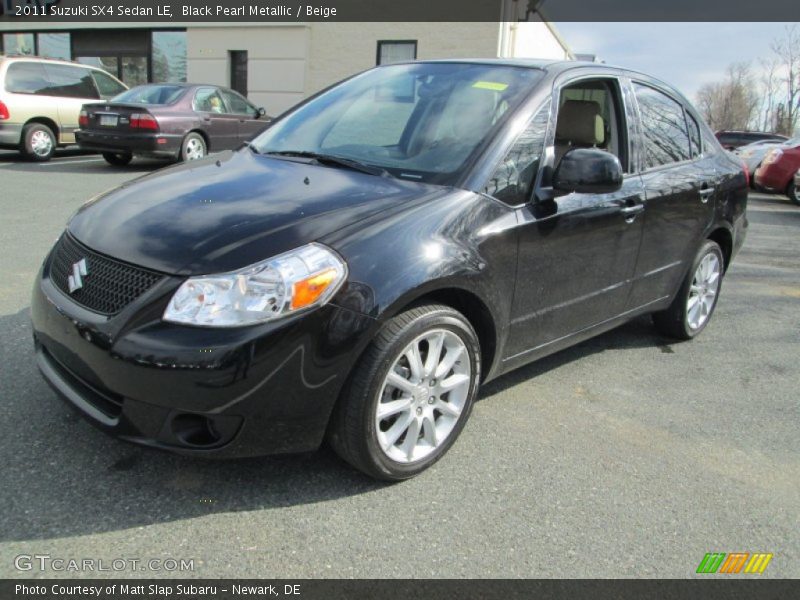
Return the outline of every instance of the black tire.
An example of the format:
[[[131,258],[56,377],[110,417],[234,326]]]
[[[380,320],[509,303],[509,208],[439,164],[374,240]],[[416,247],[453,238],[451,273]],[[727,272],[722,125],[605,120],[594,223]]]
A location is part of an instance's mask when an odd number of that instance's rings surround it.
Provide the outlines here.
[[[798,189],[793,180],[788,185],[786,193],[790,201],[796,205],[800,206],[800,189]]]
[[[103,153],[102,155],[106,162],[114,166],[125,166],[129,164],[132,160],[133,156],[131,154],[119,153]]]
[[[671,305],[664,311],[653,314],[653,321],[658,331],[666,336],[680,340],[688,340],[694,338],[702,332],[710,321],[719,298],[724,272],[724,257],[718,244],[711,240],[706,240],[700,248]],[[697,327],[692,327],[689,322],[688,305],[691,289],[699,266],[708,254],[716,255],[720,269],[720,273],[716,283],[716,292],[704,322]]]
[[[179,155],[179,161],[186,162],[192,160],[197,160],[206,156],[208,152],[207,145],[203,136],[195,132],[191,132],[184,138]],[[193,148],[200,148],[202,152],[202,156],[197,157],[193,157]]]
[[[45,162],[50,160],[54,154],[57,145],[57,141],[53,130],[46,125],[39,123],[29,123],[23,128],[21,153],[28,159],[39,162]],[[49,142],[44,146],[39,143],[43,136],[49,137]]]
[[[356,468],[375,478],[388,481],[401,481],[419,474],[440,459],[454,443],[469,417],[480,382],[480,345],[474,329],[462,314],[447,306],[435,304],[423,304],[407,310],[388,321],[377,335],[352,372],[333,415],[328,437],[329,442],[339,456]],[[470,362],[470,381],[464,407],[448,437],[428,455],[418,461],[405,463],[397,462],[386,455],[379,445],[374,417],[385,378],[399,355],[417,337],[433,329],[446,330],[457,335],[466,347]]]

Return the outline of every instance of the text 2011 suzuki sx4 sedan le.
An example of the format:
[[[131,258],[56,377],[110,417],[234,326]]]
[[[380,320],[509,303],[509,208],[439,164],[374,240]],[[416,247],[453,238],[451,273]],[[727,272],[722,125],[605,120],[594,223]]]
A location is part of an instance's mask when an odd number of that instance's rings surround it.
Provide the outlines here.
[[[38,364],[47,381],[94,424],[127,440],[154,447],[202,455],[227,457],[313,450],[326,438],[344,459],[374,477],[397,481],[419,473],[446,453],[466,423],[480,383],[648,312],[667,335],[688,340],[704,330],[714,310],[724,273],[742,243],[746,228],[746,177],[687,101],[674,89],[643,74],[598,65],[478,60],[409,63],[375,68],[324,91],[286,113],[246,147],[150,175],[95,198],[77,212],[45,261],[34,288],[32,315]]]

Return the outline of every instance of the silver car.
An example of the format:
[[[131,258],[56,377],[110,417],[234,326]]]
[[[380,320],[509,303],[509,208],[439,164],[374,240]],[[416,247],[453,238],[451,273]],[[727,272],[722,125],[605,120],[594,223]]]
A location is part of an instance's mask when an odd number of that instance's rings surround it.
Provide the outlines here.
[[[34,161],[48,161],[58,146],[75,144],[74,131],[79,127],[79,114],[84,103],[111,98],[128,89],[124,84],[101,69],[72,62],[34,57],[0,57],[0,148],[17,150]]]

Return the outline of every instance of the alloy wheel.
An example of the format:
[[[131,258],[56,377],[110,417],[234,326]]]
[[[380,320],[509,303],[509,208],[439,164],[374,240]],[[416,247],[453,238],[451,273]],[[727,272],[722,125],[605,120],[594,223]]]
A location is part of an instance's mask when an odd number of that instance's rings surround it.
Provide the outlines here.
[[[47,156],[52,152],[53,144],[52,137],[45,131],[41,130],[37,130],[32,133],[30,141],[31,149],[37,156],[43,157]]]
[[[721,280],[721,264],[717,254],[709,253],[702,259],[695,272],[687,302],[687,319],[689,327],[693,330],[700,329],[707,321],[715,303]]]
[[[375,424],[379,446],[386,456],[399,463],[410,463],[418,461],[431,454],[449,438],[462,414],[470,393],[471,381],[471,368],[466,344],[457,334],[445,329],[433,329],[415,338],[396,358],[382,384],[375,414]]]

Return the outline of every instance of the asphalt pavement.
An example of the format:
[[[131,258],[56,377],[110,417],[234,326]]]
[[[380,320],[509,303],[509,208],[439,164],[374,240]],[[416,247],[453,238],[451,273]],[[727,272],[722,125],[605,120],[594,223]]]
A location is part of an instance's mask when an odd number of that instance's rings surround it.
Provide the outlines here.
[[[185,458],[127,445],[92,428],[59,401],[35,370],[28,311],[35,272],[69,216],[91,196],[160,167],[160,163],[136,161],[126,168],[112,168],[96,156],[64,152],[47,164],[24,163],[14,154],[0,152],[0,555],[0,577],[352,577],[692,577],[706,552],[769,552],[775,555],[762,577],[800,577],[800,209],[781,196],[750,195],[748,241],[724,280],[722,296],[711,324],[696,341],[676,344],[657,335],[646,317],[510,374],[485,387],[463,435],[445,458],[415,480],[393,485],[374,482],[343,464],[328,450],[306,455],[222,462]],[[24,556],[83,561],[192,560],[192,571],[147,571],[127,566],[121,571],[42,571]]]

